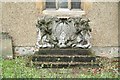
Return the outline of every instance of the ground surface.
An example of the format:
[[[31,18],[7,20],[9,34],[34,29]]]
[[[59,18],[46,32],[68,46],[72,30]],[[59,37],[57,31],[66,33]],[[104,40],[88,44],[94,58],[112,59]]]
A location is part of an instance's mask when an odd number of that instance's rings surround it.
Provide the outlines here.
[[[48,68],[44,69],[41,67],[35,68],[32,64],[31,67],[26,67],[26,57],[21,57],[11,60],[5,60],[1,59],[0,63],[2,70],[2,77],[5,78],[118,78],[119,73],[118,72],[118,64],[115,59],[113,60],[114,59],[103,58],[99,58],[100,64],[103,64],[103,66],[98,68],[91,68],[87,67],[89,68],[80,67],[68,68],[70,67],[66,68]]]

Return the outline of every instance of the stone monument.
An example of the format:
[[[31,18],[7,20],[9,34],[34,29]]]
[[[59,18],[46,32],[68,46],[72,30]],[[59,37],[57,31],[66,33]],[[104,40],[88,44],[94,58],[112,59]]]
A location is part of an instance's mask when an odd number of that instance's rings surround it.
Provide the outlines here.
[[[46,15],[39,17],[39,18],[36,25],[37,29],[37,41],[36,46],[38,49],[32,57],[31,59],[30,57],[30,62],[32,59],[33,64],[38,66],[38,65],[43,67],[46,68],[55,67],[59,68],[63,67],[82,66],[99,66],[97,62],[97,64],[95,63],[96,59],[94,54],[91,51],[91,45],[90,41],[91,35],[90,36],[91,29],[89,25],[90,20],[88,18],[84,17],[61,17],[55,16]]]
[[[37,31],[37,41],[36,46],[39,48],[79,48],[86,49],[91,47],[90,41],[91,35],[90,36],[91,29],[89,25],[90,20],[84,17],[73,17],[63,18],[59,18],[56,16],[43,16],[39,18],[36,25],[38,30]]]

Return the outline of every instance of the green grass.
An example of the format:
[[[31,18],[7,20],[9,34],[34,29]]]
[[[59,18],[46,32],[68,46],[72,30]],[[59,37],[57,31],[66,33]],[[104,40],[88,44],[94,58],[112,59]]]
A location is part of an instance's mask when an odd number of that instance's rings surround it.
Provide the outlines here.
[[[0,64],[1,66],[2,64],[2,77],[5,78],[118,78],[118,74],[112,69],[115,67],[110,64],[104,65],[106,67],[102,68],[93,68],[95,69],[89,68],[69,68],[65,69],[63,68],[61,69],[57,68],[51,69],[53,68],[48,68],[46,69],[42,68],[38,69],[40,68],[35,68],[34,66],[28,67],[26,67],[26,57],[20,57],[15,59],[9,60],[5,60],[1,59]]]

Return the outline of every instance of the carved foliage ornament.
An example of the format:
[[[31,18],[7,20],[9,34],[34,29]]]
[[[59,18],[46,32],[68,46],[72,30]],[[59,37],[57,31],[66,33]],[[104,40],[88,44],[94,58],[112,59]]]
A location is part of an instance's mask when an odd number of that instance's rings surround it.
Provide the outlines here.
[[[76,47],[81,48],[90,48],[91,46],[90,41],[89,41],[91,37],[90,35],[91,29],[89,25],[90,20],[84,17],[77,17],[71,18],[73,17],[67,18],[60,18],[48,16],[43,16],[39,18],[37,22],[36,27],[38,28],[37,35],[37,47],[42,48],[53,48],[57,47],[58,48],[71,48],[69,47],[78,48]]]

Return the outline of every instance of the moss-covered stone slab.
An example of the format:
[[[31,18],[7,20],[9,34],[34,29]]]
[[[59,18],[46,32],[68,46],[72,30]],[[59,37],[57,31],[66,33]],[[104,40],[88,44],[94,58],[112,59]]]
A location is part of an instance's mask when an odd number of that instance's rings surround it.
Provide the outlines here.
[[[3,58],[6,59],[7,58],[8,59],[12,59],[13,58],[13,54],[12,43],[12,38],[6,33],[2,33],[0,34],[2,37],[2,48],[0,52],[1,52]]]

